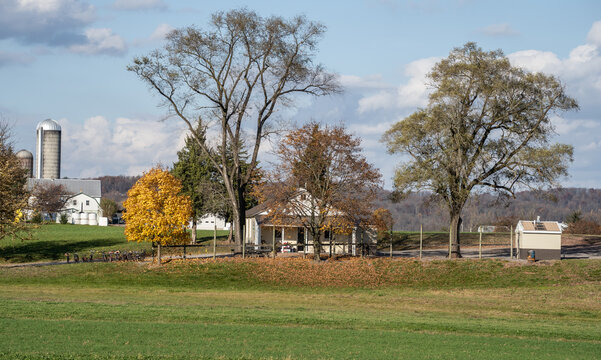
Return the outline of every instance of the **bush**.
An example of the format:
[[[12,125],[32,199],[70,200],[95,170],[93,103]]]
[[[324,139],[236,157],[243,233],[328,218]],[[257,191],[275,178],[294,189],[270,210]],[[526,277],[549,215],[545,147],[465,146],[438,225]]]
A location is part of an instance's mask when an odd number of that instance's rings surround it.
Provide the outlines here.
[[[597,235],[601,235],[601,226],[594,221],[586,220],[579,220],[569,224],[568,228],[565,233],[572,234],[576,234]]]
[[[68,218],[67,214],[62,213],[61,215],[60,213],[60,223],[63,224],[67,224],[68,222]]]
[[[34,213],[30,220],[31,223],[39,224],[42,223],[42,214],[38,212]]]

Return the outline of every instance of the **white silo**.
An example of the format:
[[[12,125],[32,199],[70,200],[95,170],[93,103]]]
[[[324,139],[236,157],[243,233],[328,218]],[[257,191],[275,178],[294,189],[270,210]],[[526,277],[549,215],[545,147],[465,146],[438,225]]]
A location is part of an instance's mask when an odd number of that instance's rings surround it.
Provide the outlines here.
[[[33,177],[33,155],[32,153],[28,151],[23,149],[16,153],[16,155],[20,164],[23,168],[27,170],[27,177],[29,178]]]
[[[47,119],[37,124],[36,161],[36,178],[60,179],[61,146],[61,127],[57,122],[51,119]]]

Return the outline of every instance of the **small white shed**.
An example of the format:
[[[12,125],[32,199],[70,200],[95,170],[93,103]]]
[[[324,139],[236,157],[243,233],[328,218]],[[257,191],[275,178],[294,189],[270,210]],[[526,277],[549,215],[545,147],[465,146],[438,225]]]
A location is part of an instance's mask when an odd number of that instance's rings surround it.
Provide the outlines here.
[[[541,221],[538,219],[534,221],[519,220],[515,230],[519,259],[528,259],[528,250],[535,250],[535,260],[540,260],[561,259],[561,237],[562,231],[559,223],[555,221]]]

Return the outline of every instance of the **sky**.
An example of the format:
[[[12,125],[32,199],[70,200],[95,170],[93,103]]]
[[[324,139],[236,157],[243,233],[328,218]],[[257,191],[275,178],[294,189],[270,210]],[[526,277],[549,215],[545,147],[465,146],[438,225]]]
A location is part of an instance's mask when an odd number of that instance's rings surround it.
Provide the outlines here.
[[[578,100],[581,110],[552,117],[556,132],[555,141],[574,145],[575,151],[569,177],[561,180],[562,186],[599,188],[601,176],[601,88],[601,1],[516,1],[440,0],[274,1],[60,0],[0,0],[0,116],[13,124],[15,148],[34,152],[36,124],[48,117],[57,120],[62,126],[62,156],[61,177],[93,177],[105,175],[138,175],[157,164],[172,165],[187,135],[182,120],[166,117],[159,99],[132,73],[125,70],[134,58],[164,46],[164,37],[170,30],[192,25],[204,27],[214,12],[246,7],[263,16],[277,15],[289,18],[300,14],[327,27],[315,60],[339,76],[345,92],[333,96],[298,100],[289,120],[297,124],[312,120],[328,123],[345,124],[352,133],[362,138],[363,154],[382,172],[386,187],[390,188],[395,166],[402,160],[398,155],[389,155],[379,138],[389,127],[427,104],[428,88],[424,79],[432,66],[455,48],[473,40],[485,50],[501,49],[513,65],[558,76],[569,94]],[[265,143],[261,156],[268,160],[270,143]]]

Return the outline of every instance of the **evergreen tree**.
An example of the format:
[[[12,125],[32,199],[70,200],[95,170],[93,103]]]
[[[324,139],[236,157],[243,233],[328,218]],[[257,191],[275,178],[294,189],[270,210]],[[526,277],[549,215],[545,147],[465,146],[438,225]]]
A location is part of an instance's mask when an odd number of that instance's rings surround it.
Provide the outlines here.
[[[190,197],[192,204],[192,243],[196,241],[196,230],[197,219],[208,213],[224,216],[228,214],[225,190],[222,179],[218,171],[214,166],[209,157],[200,147],[194,137],[191,135],[187,137],[184,148],[178,152],[178,160],[173,166],[172,174],[182,182],[182,192]],[[196,131],[199,138],[205,141],[205,130],[197,127]]]

